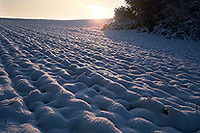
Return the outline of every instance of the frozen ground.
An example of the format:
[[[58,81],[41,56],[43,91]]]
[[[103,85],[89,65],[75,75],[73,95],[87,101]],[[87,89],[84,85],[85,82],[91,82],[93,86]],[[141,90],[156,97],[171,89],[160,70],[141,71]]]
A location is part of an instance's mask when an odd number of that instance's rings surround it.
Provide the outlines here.
[[[0,132],[47,132],[51,133],[56,132],[60,133],[64,132],[75,133],[79,132],[92,133],[105,133],[120,132],[129,133],[154,132],[158,133],[192,132],[200,132],[200,42],[195,42],[175,40],[167,40],[161,37],[153,35],[135,33],[134,31],[100,31],[99,26],[103,23],[96,23],[84,21],[52,21],[14,20],[0,19]]]

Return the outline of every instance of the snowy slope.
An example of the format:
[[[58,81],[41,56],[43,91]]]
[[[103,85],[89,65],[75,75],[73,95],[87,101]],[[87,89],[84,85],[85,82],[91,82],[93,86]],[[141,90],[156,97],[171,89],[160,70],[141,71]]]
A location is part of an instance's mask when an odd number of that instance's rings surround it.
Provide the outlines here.
[[[158,36],[148,35],[144,33],[137,33],[133,31],[103,31],[99,30],[102,23],[96,23],[89,21],[62,21],[24,20],[0,19],[0,132],[60,132],[66,132],[75,133],[79,132],[92,133],[102,133],[123,132],[127,133],[138,132],[200,132],[200,42],[195,42],[175,40],[168,40]]]

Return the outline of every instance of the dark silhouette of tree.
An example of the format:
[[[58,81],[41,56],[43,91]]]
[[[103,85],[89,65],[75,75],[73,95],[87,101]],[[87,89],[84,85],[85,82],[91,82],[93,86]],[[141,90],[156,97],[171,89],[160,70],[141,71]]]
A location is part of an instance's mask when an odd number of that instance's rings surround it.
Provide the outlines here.
[[[110,28],[114,25],[115,29],[131,29],[144,28],[148,30],[143,30],[152,33],[159,33],[165,36],[167,36],[167,38],[172,38],[174,35],[174,38],[187,39],[187,35],[195,39],[199,40],[200,38],[200,1],[198,0],[125,0],[126,5],[115,9],[114,22],[114,23],[106,27]]]

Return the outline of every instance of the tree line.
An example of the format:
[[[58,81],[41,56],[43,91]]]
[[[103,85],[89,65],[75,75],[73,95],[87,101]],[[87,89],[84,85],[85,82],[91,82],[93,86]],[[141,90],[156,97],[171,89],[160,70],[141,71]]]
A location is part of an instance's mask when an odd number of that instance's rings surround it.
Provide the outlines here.
[[[139,31],[143,31],[151,33],[159,33],[168,38],[174,38],[187,39],[191,38],[196,40],[200,40],[200,1],[198,0],[125,0],[126,5],[115,9],[114,22],[109,25],[107,25],[103,28],[108,29],[136,29]]]

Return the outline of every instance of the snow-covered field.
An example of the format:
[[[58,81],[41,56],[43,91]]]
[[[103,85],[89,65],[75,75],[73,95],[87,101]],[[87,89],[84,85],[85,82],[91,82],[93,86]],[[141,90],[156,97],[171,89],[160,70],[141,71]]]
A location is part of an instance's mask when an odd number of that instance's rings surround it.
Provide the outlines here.
[[[178,132],[200,132],[200,42],[196,42],[176,40],[167,40],[162,37],[143,33],[137,33],[133,31],[103,31],[99,30],[102,23],[97,23],[90,21],[58,21],[26,20],[16,20],[0,19],[0,132],[41,132],[60,133],[64,132],[75,133],[108,133],[117,132],[132,133],[136,132],[141,133],[154,132],[158,133],[165,132],[173,133]]]

